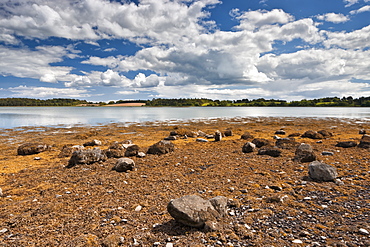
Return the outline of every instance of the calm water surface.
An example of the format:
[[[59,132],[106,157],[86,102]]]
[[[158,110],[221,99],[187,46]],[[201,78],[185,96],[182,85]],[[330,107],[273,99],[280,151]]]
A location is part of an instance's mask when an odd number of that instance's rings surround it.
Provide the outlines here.
[[[370,108],[356,108],[352,107],[348,108],[332,107],[183,107],[179,108],[175,107],[97,107],[0,107],[0,128],[11,128],[25,126],[54,126],[58,125],[67,126],[71,126],[80,124],[85,125],[95,125],[113,123],[124,123],[154,121],[201,119],[219,118],[250,117],[311,117],[326,118],[328,117],[357,119],[363,121],[370,121]]]

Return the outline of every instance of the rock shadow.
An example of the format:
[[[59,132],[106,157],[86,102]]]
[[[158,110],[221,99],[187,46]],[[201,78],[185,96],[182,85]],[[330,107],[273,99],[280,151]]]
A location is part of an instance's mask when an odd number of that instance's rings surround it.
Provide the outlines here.
[[[178,236],[187,235],[192,232],[196,232],[201,231],[201,229],[192,227],[186,226],[180,223],[179,223],[172,219],[162,224],[156,226],[152,228],[152,232],[155,233],[162,233],[173,236]]]

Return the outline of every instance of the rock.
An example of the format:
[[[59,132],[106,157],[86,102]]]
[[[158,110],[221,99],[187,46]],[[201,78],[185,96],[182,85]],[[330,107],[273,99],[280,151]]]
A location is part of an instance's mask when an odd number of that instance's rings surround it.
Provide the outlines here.
[[[262,146],[266,146],[271,145],[269,140],[261,138],[257,138],[252,141],[252,143],[256,145],[257,148],[261,148]]]
[[[169,136],[164,138],[164,140],[169,140],[169,141],[173,140],[177,140],[177,137],[175,136],[170,136],[172,135]]]
[[[299,147],[297,148],[295,152],[295,156],[293,159],[294,161],[301,162],[311,162],[316,160],[316,156],[310,144],[301,143]]]
[[[201,138],[197,138],[196,141],[199,142],[210,142],[208,140]]]
[[[363,130],[359,130],[359,134],[363,134],[362,135],[366,134],[366,130],[362,129]]]
[[[84,147],[89,146],[101,146],[102,144],[102,142],[98,140],[92,140],[94,141],[87,142],[83,144]]]
[[[338,147],[347,148],[356,147],[357,145],[357,143],[353,141],[342,141],[344,142],[339,142],[334,146]]]
[[[28,155],[37,154],[45,151],[49,149],[49,147],[47,144],[41,143],[25,143],[18,147],[17,151],[18,155]]]
[[[227,129],[229,130],[224,131],[224,136],[233,136],[233,133],[231,129]]]
[[[276,146],[283,149],[293,149],[297,148],[300,144],[297,142],[296,142],[294,138],[281,138],[276,140],[275,145]]]
[[[168,205],[167,209],[169,213],[176,221],[188,226],[200,228],[204,227],[205,223],[208,221],[214,221],[221,216],[218,211],[217,211],[209,200],[205,200],[199,196],[195,195],[189,195],[177,199],[171,200]]]
[[[133,170],[135,166],[135,162],[132,159],[128,158],[122,158],[118,159],[115,165],[112,169],[118,172],[125,172],[129,170]]]
[[[106,156],[109,158],[120,158],[125,156],[126,149],[123,145],[122,143],[115,142],[106,150],[105,151]]]
[[[331,137],[334,135],[332,133],[326,130],[321,130],[317,132],[320,134],[325,138]]]
[[[275,147],[264,147],[260,149],[259,148],[258,155],[268,155],[274,157],[279,157],[281,155],[282,151],[279,149]]]
[[[213,198],[212,198],[208,201],[210,201],[212,205],[220,215],[221,216],[225,216],[227,212],[227,208],[228,200],[226,197],[222,196],[218,196]]]
[[[244,144],[242,148],[242,152],[246,153],[250,153],[254,151],[256,149],[256,145],[255,144],[251,142],[248,142]]]
[[[289,134],[288,137],[296,137],[301,136],[301,134],[297,132],[295,133]]]
[[[200,130],[197,131],[199,132],[197,132],[199,137],[206,137],[207,134],[204,132]]]
[[[301,137],[304,137],[314,139],[323,139],[324,137],[323,135],[315,131],[309,130],[305,132]]]
[[[314,161],[309,164],[309,177],[314,180],[317,181],[334,181],[338,175],[335,167],[322,163],[318,161]]]
[[[0,189],[0,197],[3,197],[3,192],[1,188]]]
[[[367,229],[361,228],[359,229],[359,233],[360,233],[364,235],[369,235],[370,234],[369,231],[365,230]]]
[[[284,135],[287,133],[283,130],[277,130],[276,132],[275,130],[275,135]]]
[[[80,145],[64,145],[62,149],[58,156],[60,158],[67,157],[71,156],[74,151],[83,150],[84,148],[84,146]]]
[[[364,134],[362,137],[358,146],[360,148],[366,148],[366,149],[370,148],[370,135]]]
[[[143,152],[138,152],[137,157],[142,158],[143,158],[147,155]]]
[[[325,151],[324,150],[321,154],[321,155],[326,156],[332,156],[335,154],[333,152]]]
[[[68,163],[67,167],[70,168],[76,165],[81,164],[91,164],[96,162],[105,161],[107,157],[103,151],[98,148],[93,148],[95,149],[91,149],[74,151]]]
[[[213,139],[216,137],[213,135],[208,134],[204,137],[206,138],[209,139]]]
[[[137,145],[133,144],[129,144],[126,148],[125,155],[126,157],[137,156],[138,153],[140,149],[141,148]]]
[[[173,143],[169,141],[163,140],[156,143],[149,147],[148,151],[146,152],[149,154],[157,154],[159,155],[169,153],[174,151],[174,147],[175,147]]]
[[[218,130],[217,130],[214,135],[215,141],[221,141],[222,139],[222,133]]]
[[[241,139],[245,140],[254,139],[254,136],[249,133],[250,132],[245,132],[241,137]]]
[[[180,135],[175,131],[171,131],[169,135],[171,136],[175,136]]]

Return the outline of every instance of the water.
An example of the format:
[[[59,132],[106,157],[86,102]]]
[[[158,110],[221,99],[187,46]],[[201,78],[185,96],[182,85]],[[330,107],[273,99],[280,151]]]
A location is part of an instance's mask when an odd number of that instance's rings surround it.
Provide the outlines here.
[[[114,123],[125,123],[153,121],[185,120],[194,119],[226,118],[243,117],[287,117],[346,118],[357,119],[360,121],[366,121],[370,120],[370,108],[360,108],[350,107],[346,108],[336,107],[179,107],[88,107],[0,107],[0,128],[11,128],[25,126],[54,126],[61,125],[64,127],[78,125],[96,125]]]

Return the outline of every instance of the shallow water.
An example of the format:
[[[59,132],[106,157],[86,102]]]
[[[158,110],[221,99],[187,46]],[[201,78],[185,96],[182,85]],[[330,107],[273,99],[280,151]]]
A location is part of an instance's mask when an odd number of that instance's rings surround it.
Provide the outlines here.
[[[340,107],[179,107],[78,107],[0,107],[0,128],[12,128],[26,126],[52,126],[69,127],[77,125],[96,125],[114,123],[141,123],[149,121],[165,121],[172,122],[176,120],[205,119],[211,120],[217,118],[274,117],[291,117],[344,118],[355,119],[358,121],[370,121],[370,108],[364,108],[350,107],[346,108]]]

